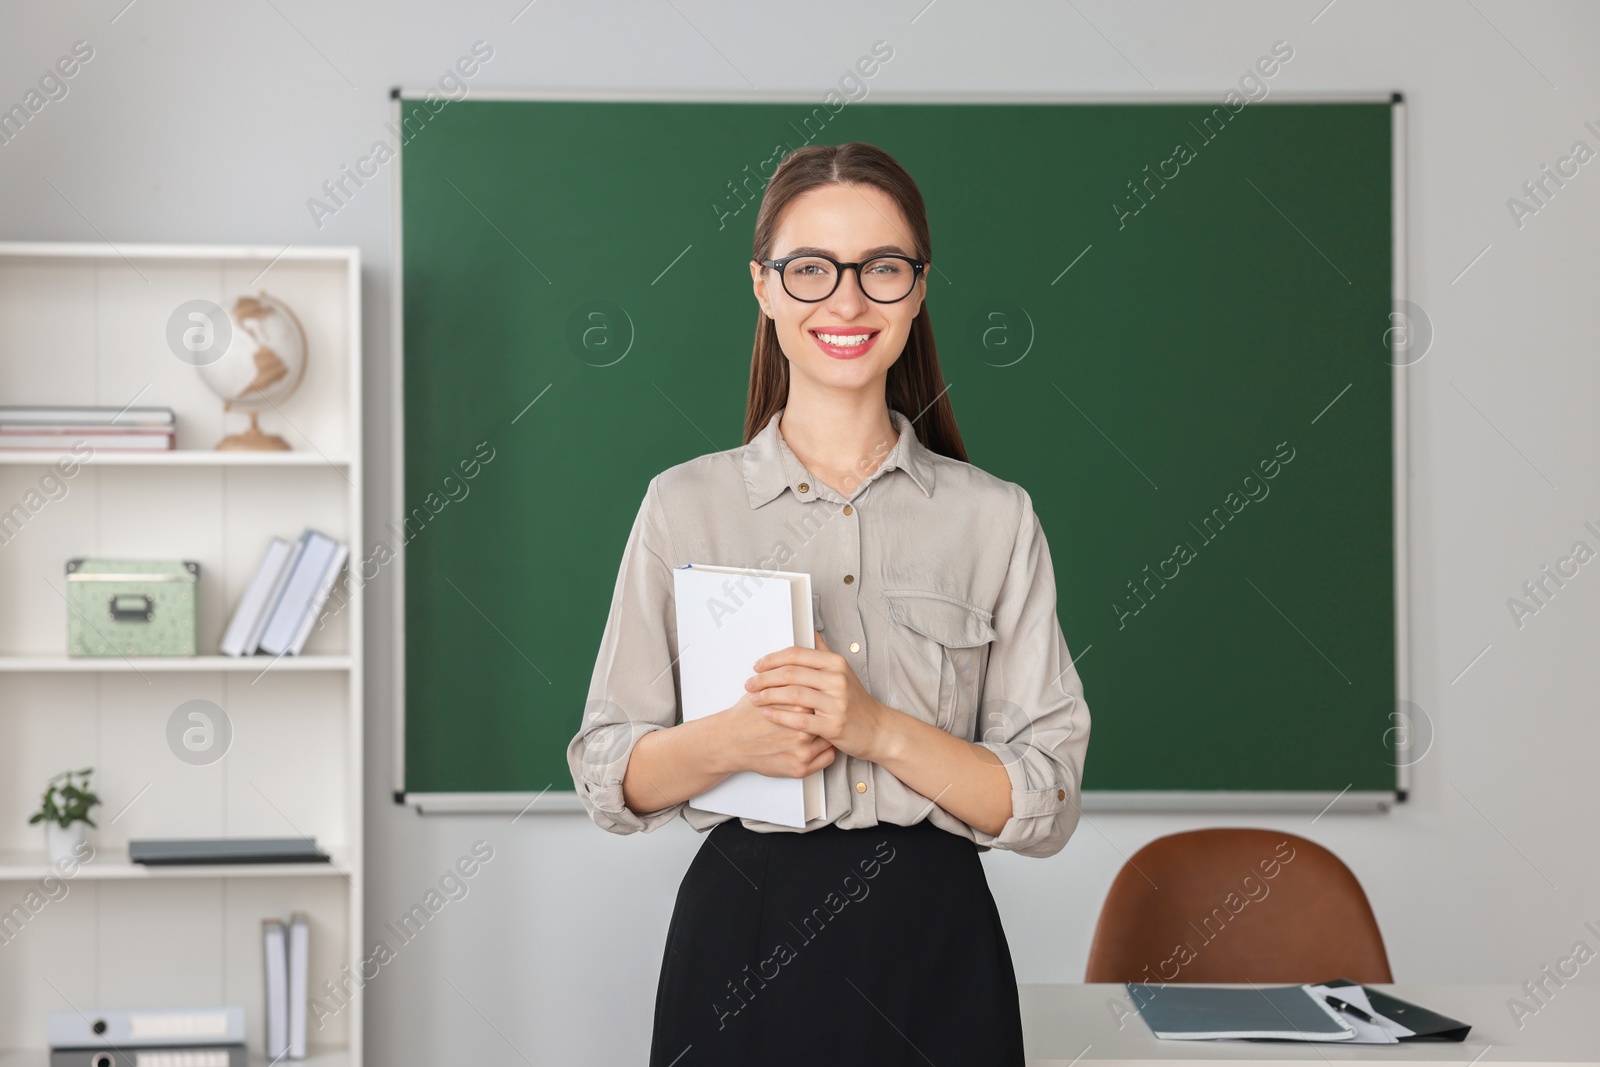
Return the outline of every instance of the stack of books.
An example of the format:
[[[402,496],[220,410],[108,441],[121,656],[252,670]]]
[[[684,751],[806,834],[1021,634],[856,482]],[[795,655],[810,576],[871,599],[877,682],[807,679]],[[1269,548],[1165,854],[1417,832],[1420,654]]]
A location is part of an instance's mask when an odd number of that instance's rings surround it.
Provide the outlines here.
[[[172,409],[164,407],[32,406],[0,406],[0,449],[70,451],[80,440],[93,449],[133,451],[170,450],[174,447],[175,418]]]
[[[349,553],[348,546],[308,527],[294,543],[273,537],[255,573],[238,604],[221,642],[221,653],[231,656],[245,656],[260,653],[275,656],[299,654],[328,600]]]

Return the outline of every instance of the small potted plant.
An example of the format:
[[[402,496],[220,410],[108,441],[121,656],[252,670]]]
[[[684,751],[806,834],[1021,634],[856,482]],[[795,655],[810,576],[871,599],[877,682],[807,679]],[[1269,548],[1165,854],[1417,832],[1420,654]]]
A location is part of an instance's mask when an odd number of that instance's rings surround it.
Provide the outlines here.
[[[40,809],[30,817],[29,824],[45,823],[47,851],[51,863],[59,863],[74,857],[79,844],[86,839],[86,827],[97,827],[90,816],[90,809],[100,804],[98,796],[90,790],[89,778],[92,768],[79,771],[64,771],[51,779],[42,797]]]

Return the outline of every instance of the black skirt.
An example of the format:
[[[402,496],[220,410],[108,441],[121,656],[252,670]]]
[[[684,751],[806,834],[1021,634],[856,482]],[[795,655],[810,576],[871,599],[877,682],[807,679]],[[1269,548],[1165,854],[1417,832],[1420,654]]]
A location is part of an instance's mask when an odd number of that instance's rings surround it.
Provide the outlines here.
[[[731,818],[709,831],[682,881],[668,932],[656,1003],[650,1065],[656,1067],[851,1064],[1022,1067],[1024,1060],[1018,992],[1007,940],[974,843],[924,821],[908,827],[891,824],[847,831],[832,825],[807,832],[756,832]]]

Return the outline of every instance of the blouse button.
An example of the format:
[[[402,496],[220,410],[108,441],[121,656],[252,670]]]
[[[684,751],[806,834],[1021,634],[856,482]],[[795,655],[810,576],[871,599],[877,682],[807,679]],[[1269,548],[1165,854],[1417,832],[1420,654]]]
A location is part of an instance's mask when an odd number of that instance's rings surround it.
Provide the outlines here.
[[[863,793],[867,790],[867,786],[865,782],[858,781],[855,788],[858,793]]]
[[[1058,800],[1064,800],[1066,795],[1064,789],[1057,789],[1057,796]]]
[[[854,579],[853,575],[847,575],[843,578],[844,584],[848,585],[853,583]]]
[[[853,513],[852,505],[846,504],[842,510],[844,515],[849,515]]]
[[[852,642],[849,647],[850,651],[853,653],[858,653],[860,650],[860,644],[856,642]]]
[[[809,487],[808,483],[803,482],[798,485],[799,492],[804,493],[809,491]]]

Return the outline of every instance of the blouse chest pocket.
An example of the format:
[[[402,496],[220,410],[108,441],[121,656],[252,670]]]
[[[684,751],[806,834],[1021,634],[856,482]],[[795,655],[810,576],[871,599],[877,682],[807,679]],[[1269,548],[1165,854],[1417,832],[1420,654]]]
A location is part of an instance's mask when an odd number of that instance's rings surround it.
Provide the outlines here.
[[[890,618],[898,627],[892,638],[901,646],[908,693],[924,695],[934,702],[936,727],[971,741],[990,643],[996,638],[991,613],[934,590],[895,589],[883,592]],[[937,670],[936,690],[930,676]]]

